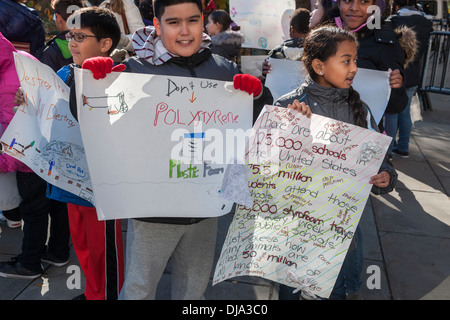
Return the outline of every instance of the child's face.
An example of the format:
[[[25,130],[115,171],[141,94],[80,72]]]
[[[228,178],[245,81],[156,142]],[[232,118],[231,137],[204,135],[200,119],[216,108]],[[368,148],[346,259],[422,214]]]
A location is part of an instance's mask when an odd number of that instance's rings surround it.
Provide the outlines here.
[[[193,3],[183,3],[165,7],[164,12],[159,21],[156,17],[154,20],[154,25],[158,36],[161,36],[161,40],[168,51],[179,56],[188,57],[198,52],[201,46],[203,35],[203,17],[197,5]]]
[[[214,23],[210,15],[208,18],[208,22],[206,26],[206,28],[208,35],[212,36],[220,33],[221,29],[221,27],[219,23]]]
[[[324,8],[322,7],[321,2],[322,1],[318,0],[315,3],[314,8],[311,12],[310,15],[310,19],[309,26],[311,29],[315,27],[319,22],[322,17],[324,12]]]
[[[372,13],[370,9],[368,13],[368,7],[374,4],[374,0],[340,0],[338,5],[340,12],[340,16],[344,23],[351,29],[355,29],[367,22],[367,20]]]
[[[317,83],[325,87],[344,88],[350,88],[350,87],[357,72],[357,48],[355,42],[348,40],[338,43],[338,49],[335,55],[331,57],[326,61],[324,62],[315,70],[319,75]]]
[[[107,56],[107,54],[111,45],[110,42],[112,42],[109,38],[98,41],[89,27],[78,29],[74,28],[69,31],[70,34],[81,34],[85,36],[81,42],[77,42],[73,37],[69,43],[69,49],[72,54],[74,63],[81,66],[84,61],[89,58],[99,56]]]

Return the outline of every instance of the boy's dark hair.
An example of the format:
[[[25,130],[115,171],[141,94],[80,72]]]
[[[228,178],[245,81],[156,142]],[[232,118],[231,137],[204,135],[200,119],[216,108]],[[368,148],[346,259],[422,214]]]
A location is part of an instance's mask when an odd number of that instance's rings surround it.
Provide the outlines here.
[[[184,3],[192,3],[196,4],[200,11],[201,12],[203,11],[202,4],[202,0],[153,0],[153,5],[154,15],[159,21],[164,12],[165,7]]]
[[[115,49],[119,42],[121,37],[121,31],[114,14],[111,10],[105,8],[93,7],[88,7],[76,11],[68,17],[67,23],[69,28],[90,28],[93,33],[96,37],[98,41],[105,38],[111,38],[113,43],[108,54],[108,55]]]
[[[339,28],[333,27],[321,27],[312,31],[306,38],[304,44],[304,48],[302,60],[305,67],[312,79],[317,82],[318,76],[312,66],[312,62],[316,59],[324,62],[336,54],[339,44],[344,41],[353,41],[358,47],[358,42],[356,37],[354,34]],[[359,94],[351,86],[349,90],[348,104],[352,108],[354,117],[356,120],[356,125],[367,128],[367,121],[366,117],[367,111],[364,107]]]
[[[295,10],[291,17],[290,24],[290,25],[293,29],[299,33],[307,34],[310,31],[309,26],[310,15],[310,11],[304,8],[300,8]]]
[[[68,17],[75,11],[84,7],[84,4],[82,0],[52,0],[51,3],[51,8],[58,14],[66,21],[67,21]]]

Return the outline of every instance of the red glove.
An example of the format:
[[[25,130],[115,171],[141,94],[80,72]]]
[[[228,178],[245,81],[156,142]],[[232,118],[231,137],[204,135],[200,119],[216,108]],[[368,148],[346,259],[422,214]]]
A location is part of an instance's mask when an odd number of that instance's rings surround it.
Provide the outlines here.
[[[113,60],[109,57],[92,57],[94,58],[89,58],[84,61],[81,68],[90,70],[93,74],[93,78],[97,80],[101,78],[105,78],[107,74],[113,71],[120,72],[126,69],[126,66],[122,64],[119,64],[113,67]]]
[[[236,74],[233,79],[234,87],[235,89],[239,89],[246,92],[250,95],[253,94],[255,98],[256,97],[261,93],[262,89],[262,85],[261,81],[257,78],[251,75],[247,74]]]

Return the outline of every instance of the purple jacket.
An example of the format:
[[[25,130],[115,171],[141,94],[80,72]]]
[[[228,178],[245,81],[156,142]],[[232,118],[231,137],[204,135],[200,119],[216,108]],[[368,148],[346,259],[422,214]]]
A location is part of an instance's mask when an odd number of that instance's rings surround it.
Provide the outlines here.
[[[0,123],[5,131],[14,115],[12,108],[14,107],[13,101],[18,88],[21,86],[16,72],[13,54],[13,52],[17,52],[13,45],[0,33]],[[31,169],[21,162],[3,153],[0,157],[0,169],[3,173],[16,171],[27,172],[32,172]],[[19,52],[21,53],[31,57],[32,56],[24,52]]]

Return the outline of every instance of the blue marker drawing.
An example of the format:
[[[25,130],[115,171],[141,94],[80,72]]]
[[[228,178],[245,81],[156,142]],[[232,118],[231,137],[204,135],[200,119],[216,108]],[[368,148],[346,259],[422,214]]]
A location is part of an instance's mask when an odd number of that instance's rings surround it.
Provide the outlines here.
[[[55,162],[52,160],[51,160],[48,162],[49,164],[48,176],[52,175],[51,174],[52,168],[54,166]]]
[[[186,133],[184,134],[184,138],[198,138],[203,139],[205,137],[205,133],[203,132],[201,133]]]
[[[14,137],[9,147],[9,149],[13,149],[11,148],[16,144],[17,144],[16,140]]]
[[[202,163],[203,151],[203,140],[205,137],[205,132],[196,132],[192,133],[184,133],[184,141],[182,150],[181,154],[185,161],[189,162],[193,160],[195,164],[196,163]]]

